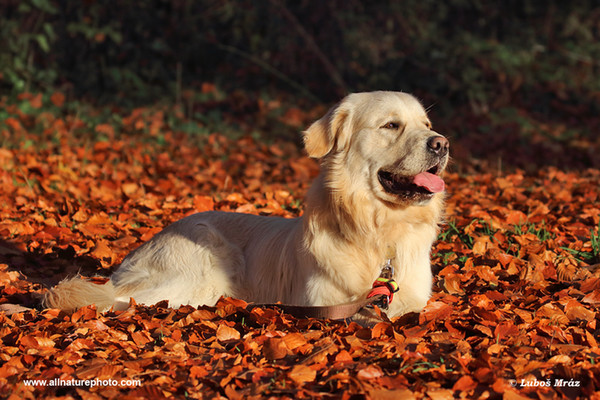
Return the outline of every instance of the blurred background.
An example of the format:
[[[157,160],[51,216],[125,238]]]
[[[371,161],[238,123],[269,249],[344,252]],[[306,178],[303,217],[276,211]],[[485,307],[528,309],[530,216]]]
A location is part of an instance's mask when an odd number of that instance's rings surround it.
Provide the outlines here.
[[[567,1],[507,0],[500,2],[469,0],[419,0],[385,1],[334,0],[322,1],[298,0],[122,0],[117,2],[105,0],[0,0],[0,94],[3,104],[20,104],[38,93],[46,100],[58,91],[66,97],[66,113],[91,104],[101,114],[119,115],[137,107],[176,107],[183,121],[172,126],[195,135],[214,131],[232,135],[252,135],[261,140],[287,140],[299,143],[299,131],[348,92],[378,90],[399,90],[414,93],[429,110],[436,130],[452,138],[454,159],[474,170],[533,169],[546,165],[580,169],[600,166],[600,3],[596,0]],[[11,114],[0,107],[0,127]]]

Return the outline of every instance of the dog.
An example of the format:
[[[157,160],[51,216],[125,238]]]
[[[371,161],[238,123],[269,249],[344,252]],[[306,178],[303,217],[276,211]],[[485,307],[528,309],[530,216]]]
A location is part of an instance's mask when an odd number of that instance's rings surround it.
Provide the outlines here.
[[[99,311],[125,309],[132,297],[138,303],[153,304],[166,299],[174,307],[182,305],[214,305],[222,295],[259,303],[280,301],[291,305],[326,306],[350,302],[365,296],[380,275],[384,263],[391,258],[394,266],[393,278],[400,288],[389,305],[388,316],[393,317],[422,310],[431,295],[432,279],[430,252],[443,216],[445,189],[442,177],[449,158],[449,141],[433,130],[424,108],[414,96],[400,92],[378,91],[348,95],[304,131],[303,138],[307,155],[320,161],[320,173],[308,191],[304,215],[294,219],[214,211],[193,214],[170,225],[128,255],[106,284],[99,285],[78,277],[64,280],[47,292],[43,301],[45,306],[71,312],[85,305],[95,304]]]

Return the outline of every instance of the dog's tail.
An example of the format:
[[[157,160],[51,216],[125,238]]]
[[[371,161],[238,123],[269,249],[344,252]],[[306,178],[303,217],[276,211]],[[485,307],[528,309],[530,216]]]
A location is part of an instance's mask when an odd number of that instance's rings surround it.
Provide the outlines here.
[[[115,302],[115,288],[110,280],[104,284],[97,284],[78,276],[78,277],[64,279],[46,293],[42,301],[42,305],[46,308],[56,308],[68,312],[72,312],[84,306],[94,304],[99,312],[105,311],[111,308]]]

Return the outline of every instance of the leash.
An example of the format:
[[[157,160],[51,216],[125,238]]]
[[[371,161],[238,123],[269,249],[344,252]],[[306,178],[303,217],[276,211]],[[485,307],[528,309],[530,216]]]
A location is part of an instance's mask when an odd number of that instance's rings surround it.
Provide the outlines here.
[[[245,308],[249,311],[258,307],[277,308],[288,314],[298,318],[337,319],[346,319],[353,316],[364,308],[372,308],[375,306],[383,310],[387,310],[393,298],[394,293],[399,290],[399,286],[393,278],[394,272],[392,261],[395,257],[395,250],[389,245],[386,251],[386,261],[382,267],[380,275],[373,284],[371,289],[365,298],[352,302],[329,306],[303,306],[275,303],[250,304]]]

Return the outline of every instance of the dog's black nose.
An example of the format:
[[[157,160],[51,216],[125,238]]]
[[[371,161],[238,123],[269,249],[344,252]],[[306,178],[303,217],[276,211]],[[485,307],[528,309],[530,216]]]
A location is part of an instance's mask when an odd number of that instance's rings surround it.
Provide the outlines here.
[[[449,143],[447,139],[442,136],[434,136],[429,138],[427,142],[428,150],[434,153],[439,156],[445,156],[448,152],[449,147]]]

